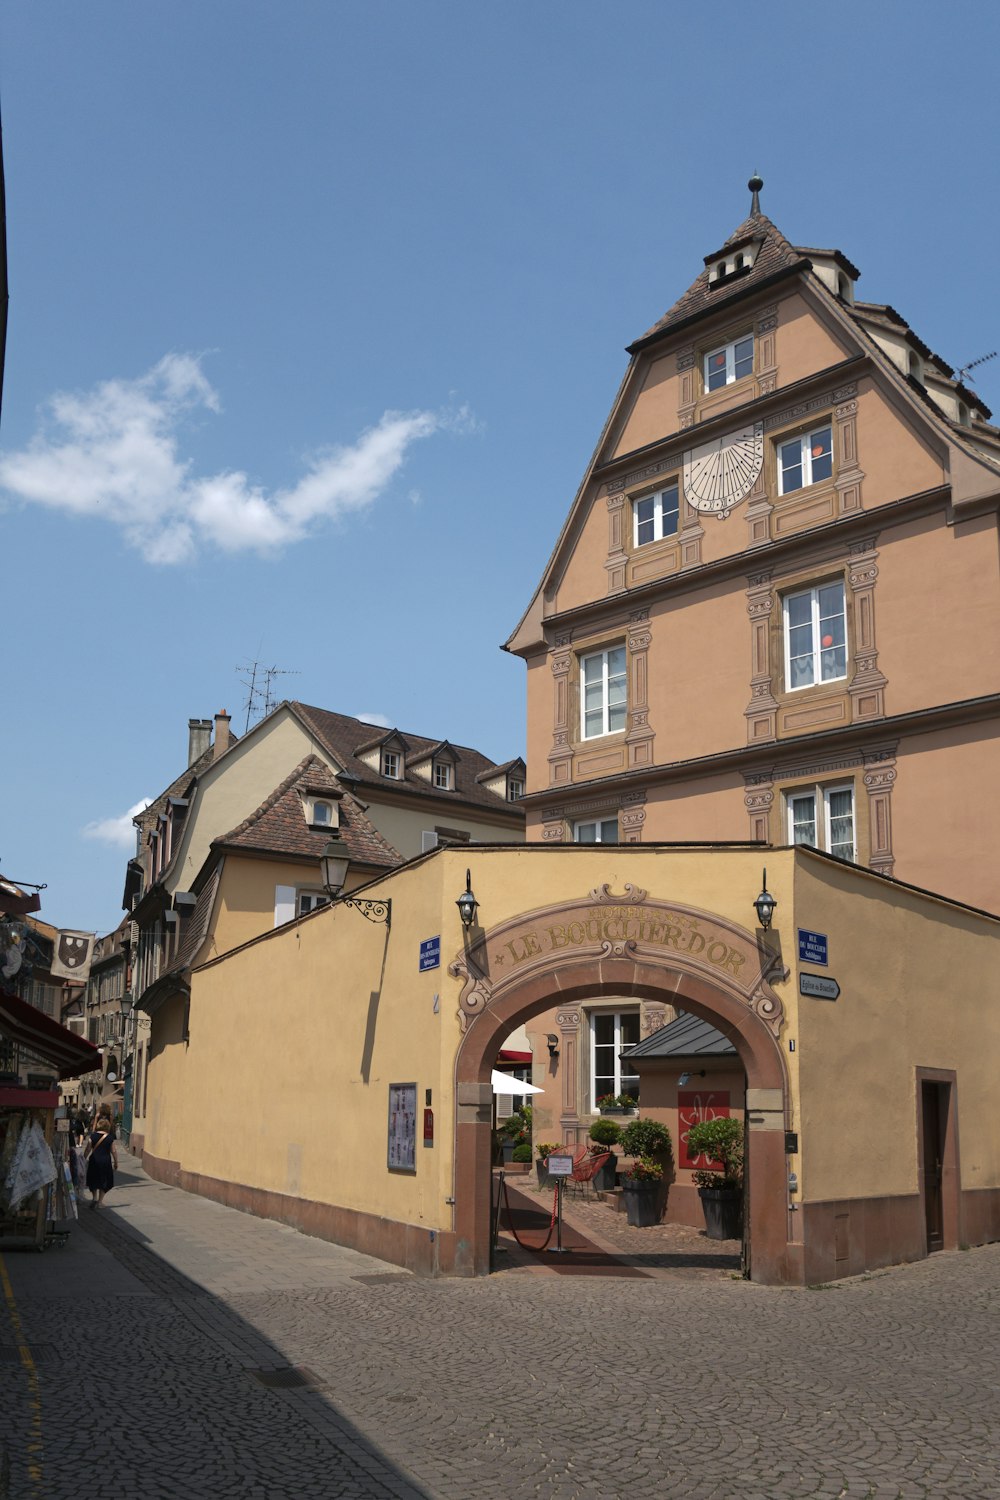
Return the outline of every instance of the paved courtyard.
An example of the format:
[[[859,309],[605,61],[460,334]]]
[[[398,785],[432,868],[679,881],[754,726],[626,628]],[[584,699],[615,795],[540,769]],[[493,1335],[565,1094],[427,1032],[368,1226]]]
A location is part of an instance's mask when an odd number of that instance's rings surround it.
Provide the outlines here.
[[[104,1211],[85,1214],[65,1249],[0,1255],[0,1500],[78,1500],[79,1495],[137,1500],[317,1500],[343,1496],[588,1500],[643,1500],[666,1496],[772,1500],[776,1497],[1000,1497],[1000,1246],[950,1254],[826,1289],[765,1289],[736,1280],[726,1261],[635,1276],[530,1274],[515,1267],[482,1282],[416,1280],[394,1267],[151,1182],[124,1152],[119,1182]]]

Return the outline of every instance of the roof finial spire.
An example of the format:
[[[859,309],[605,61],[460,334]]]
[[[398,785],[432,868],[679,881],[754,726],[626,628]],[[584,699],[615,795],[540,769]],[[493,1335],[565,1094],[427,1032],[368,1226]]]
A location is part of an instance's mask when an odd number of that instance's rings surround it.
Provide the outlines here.
[[[760,210],[759,193],[764,185],[762,178],[756,172],[749,180],[747,185],[752,194],[751,212],[751,216],[760,215]]]

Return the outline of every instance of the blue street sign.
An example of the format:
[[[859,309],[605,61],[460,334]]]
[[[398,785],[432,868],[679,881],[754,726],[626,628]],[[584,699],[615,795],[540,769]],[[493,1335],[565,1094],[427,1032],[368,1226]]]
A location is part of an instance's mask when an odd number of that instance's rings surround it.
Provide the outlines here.
[[[440,967],[440,935],[420,942],[419,947],[419,971],[421,972]]]
[[[798,950],[799,960],[814,964],[828,966],[828,940],[827,935],[803,929],[798,929]]]

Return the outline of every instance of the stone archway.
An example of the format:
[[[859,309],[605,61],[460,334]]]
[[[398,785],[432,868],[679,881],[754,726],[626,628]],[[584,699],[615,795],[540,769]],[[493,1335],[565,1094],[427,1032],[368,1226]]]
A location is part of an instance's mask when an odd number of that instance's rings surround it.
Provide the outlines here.
[[[751,1275],[758,1282],[798,1281],[799,1246],[790,1244],[783,1131],[787,1123],[787,1081],[779,1037],[784,1018],[782,1003],[771,982],[788,977],[775,937],[753,933],[711,912],[649,898],[645,891],[627,885],[622,896],[601,885],[584,898],[520,914],[488,930],[476,930],[448,971],[464,981],[459,1003],[464,1035],[456,1056],[456,1272],[469,1275],[486,1274],[489,1269],[491,1122],[490,1070],[503,1038],[525,1020],[556,1005],[572,1027],[584,999],[627,996],[665,1002],[708,1020],[734,1043],[746,1068],[749,1140]]]

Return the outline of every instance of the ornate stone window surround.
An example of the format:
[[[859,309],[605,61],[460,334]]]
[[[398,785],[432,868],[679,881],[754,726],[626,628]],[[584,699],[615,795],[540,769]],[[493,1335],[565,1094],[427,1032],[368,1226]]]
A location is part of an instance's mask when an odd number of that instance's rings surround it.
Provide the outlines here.
[[[787,843],[787,799],[797,791],[853,785],[856,862],[888,875],[893,873],[894,857],[892,838],[891,797],[897,774],[896,761],[897,744],[892,742],[846,754],[825,756],[808,763],[790,761],[744,773],[745,792],[744,797],[752,838],[779,844]]]
[[[652,763],[653,730],[649,724],[649,649],[652,639],[648,609],[631,610],[625,625],[609,626],[579,642],[573,640],[571,631],[558,635],[550,657],[554,689],[553,712],[553,742],[548,758],[550,766],[550,785],[572,782],[574,759],[579,750],[593,748],[596,738],[583,740],[581,724],[581,662],[584,657],[622,646],[626,649],[627,690],[626,709],[626,728],[598,737],[601,744],[624,744],[626,752],[625,770]]]
[[[573,842],[573,830],[576,823],[618,817],[619,844],[641,842],[645,815],[646,789],[634,789],[622,792],[612,791],[601,797],[584,797],[543,811],[543,842]]]
[[[878,577],[876,535],[847,544],[846,555],[838,548],[839,557],[831,557],[829,548],[783,567],[747,575],[747,607],[751,629],[751,661],[750,700],[745,711],[748,723],[748,744],[777,737],[777,711],[792,699],[804,702],[837,689],[837,683],[817,683],[793,690],[785,683],[784,598],[841,578],[845,586],[847,677],[843,684],[850,697],[852,723],[884,717],[886,679],[879,670],[875,625],[875,588]]]

